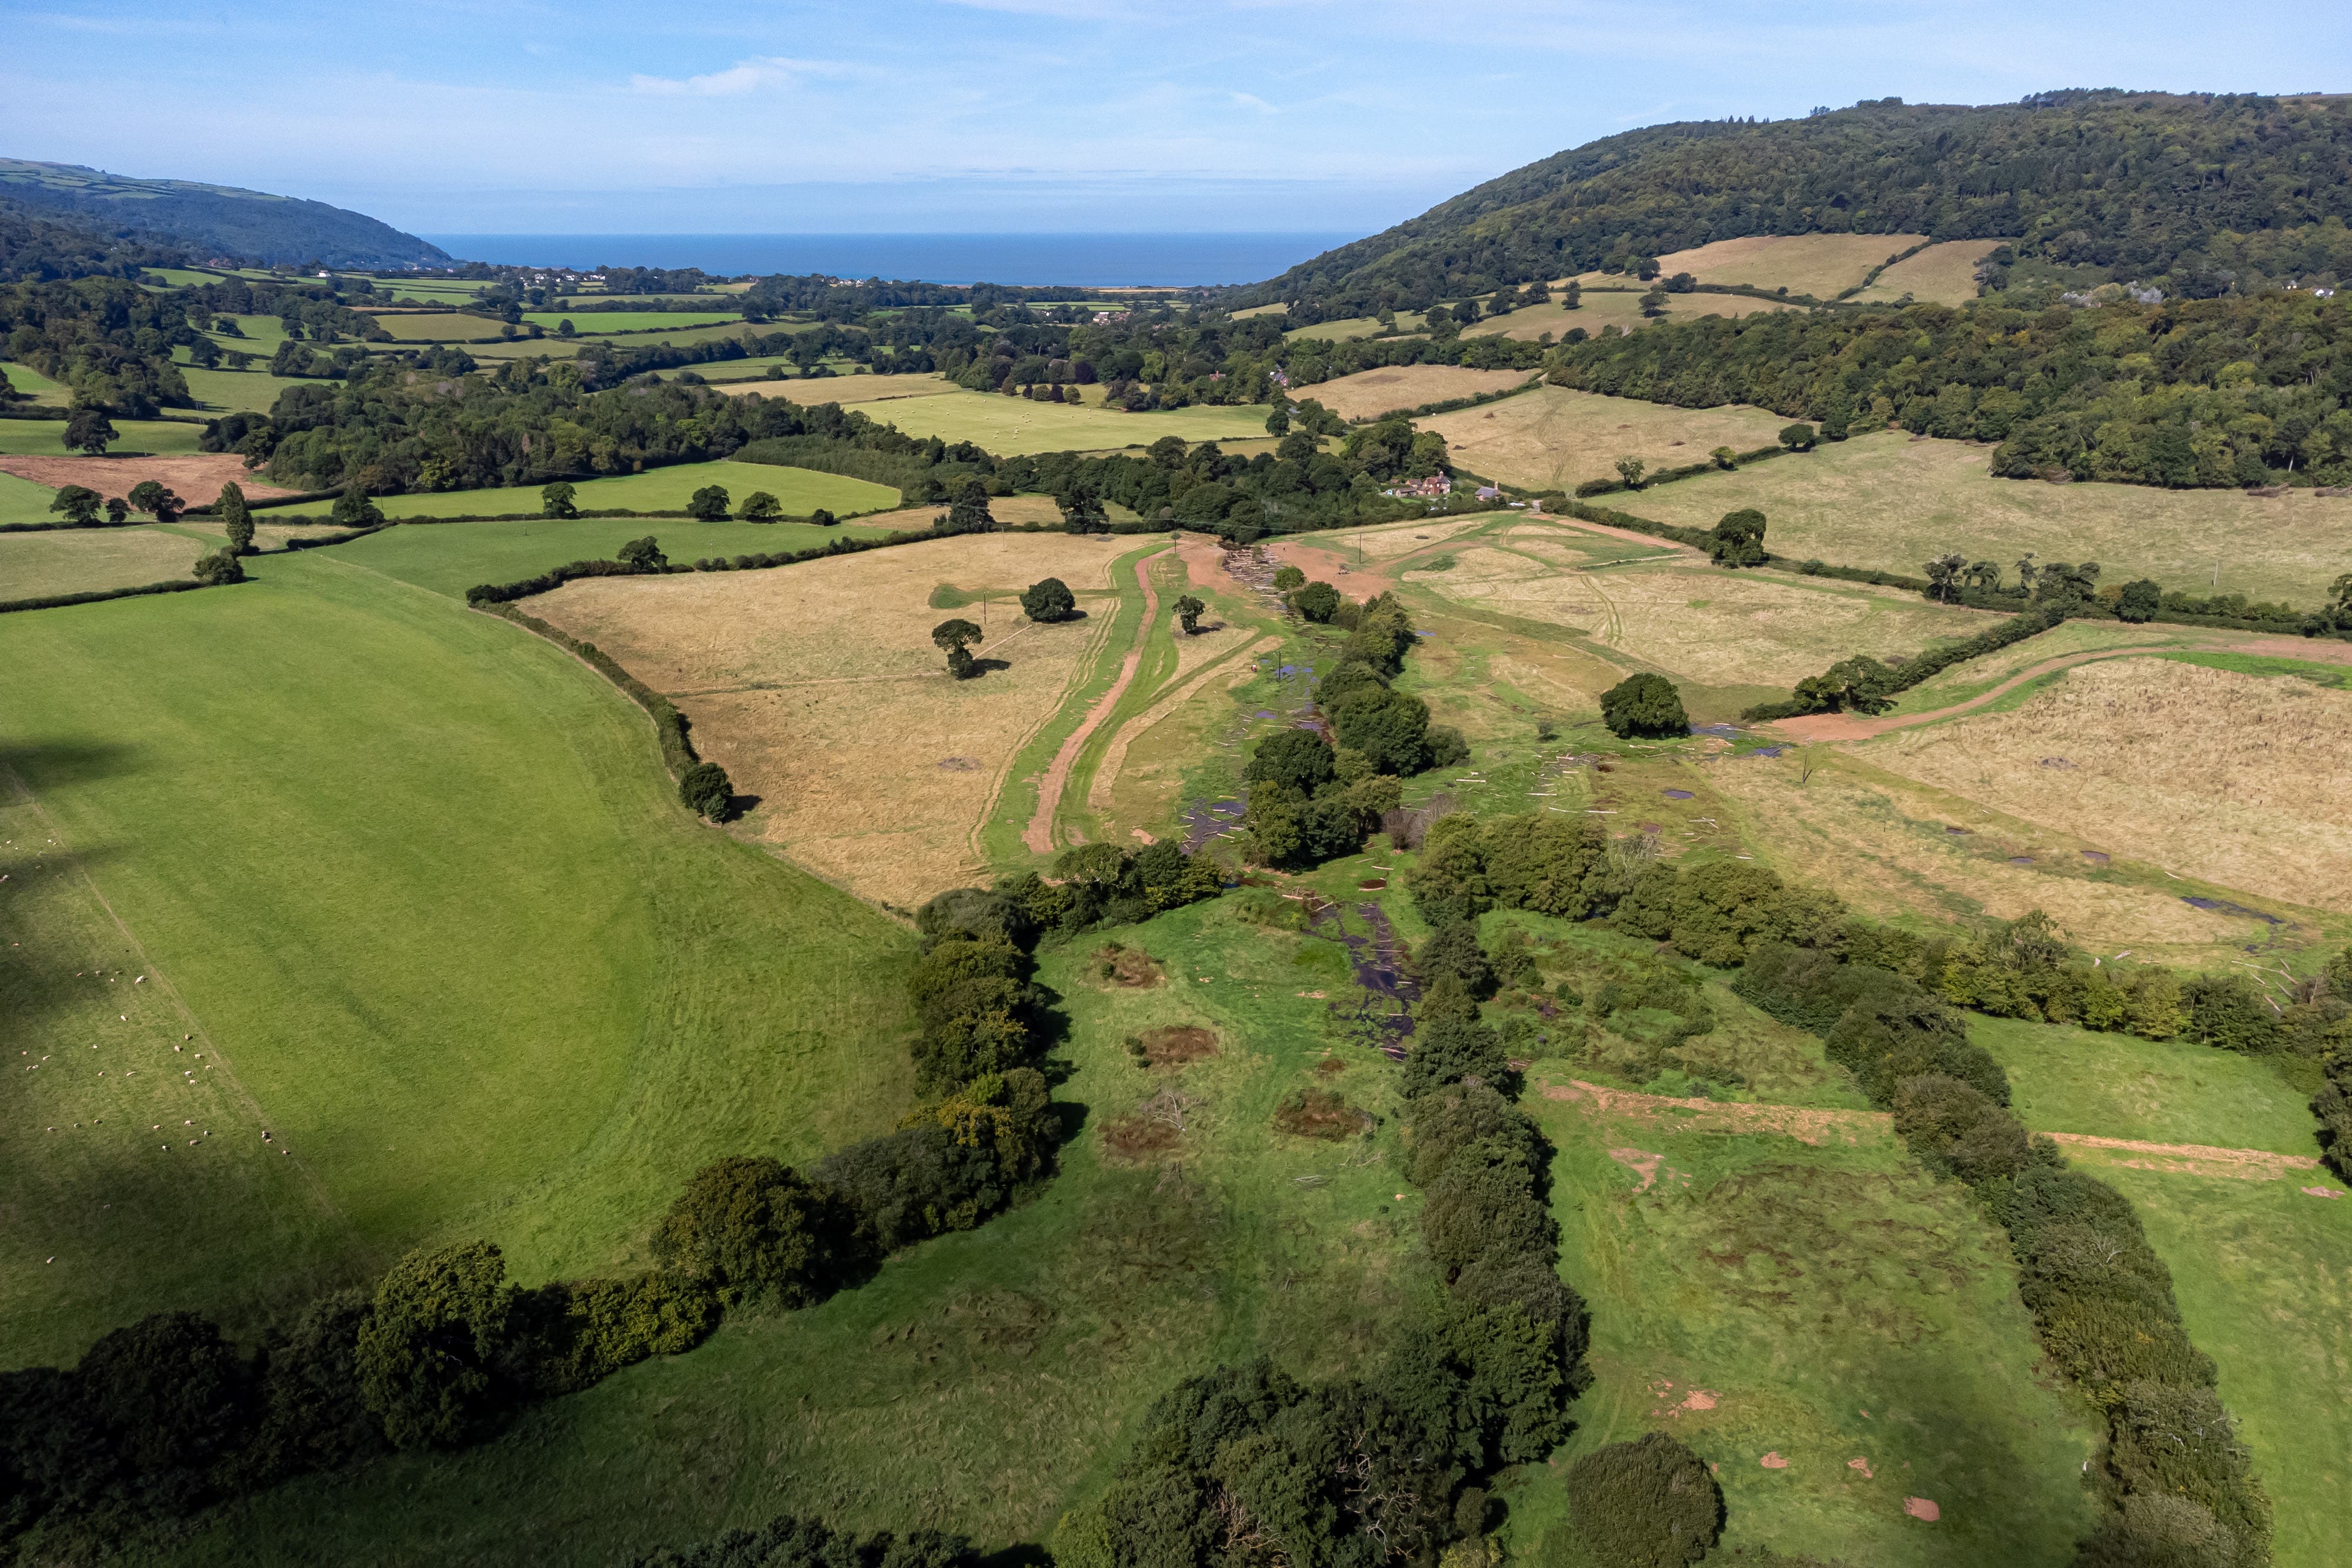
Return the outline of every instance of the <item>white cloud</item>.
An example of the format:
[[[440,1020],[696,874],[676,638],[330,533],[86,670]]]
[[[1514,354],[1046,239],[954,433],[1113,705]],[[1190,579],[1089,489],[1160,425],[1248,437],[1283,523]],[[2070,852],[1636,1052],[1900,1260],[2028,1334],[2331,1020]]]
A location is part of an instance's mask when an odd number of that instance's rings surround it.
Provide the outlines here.
[[[747,58],[722,71],[677,78],[635,74],[629,79],[633,91],[648,95],[721,97],[790,89],[815,78],[840,78],[853,74],[853,68],[842,63],[769,56]]]

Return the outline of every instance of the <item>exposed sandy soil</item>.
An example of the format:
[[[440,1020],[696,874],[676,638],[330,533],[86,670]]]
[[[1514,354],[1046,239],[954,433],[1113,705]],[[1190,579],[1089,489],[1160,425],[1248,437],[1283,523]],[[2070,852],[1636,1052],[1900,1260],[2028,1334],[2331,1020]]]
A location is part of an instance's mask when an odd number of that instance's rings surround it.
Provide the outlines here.
[[[0,455],[0,471],[53,488],[79,484],[106,497],[126,497],[139,483],[152,479],[173,490],[191,505],[211,503],[226,483],[236,482],[250,500],[289,497],[301,492],[259,482],[236,454],[143,456],[106,456],[26,455]]]

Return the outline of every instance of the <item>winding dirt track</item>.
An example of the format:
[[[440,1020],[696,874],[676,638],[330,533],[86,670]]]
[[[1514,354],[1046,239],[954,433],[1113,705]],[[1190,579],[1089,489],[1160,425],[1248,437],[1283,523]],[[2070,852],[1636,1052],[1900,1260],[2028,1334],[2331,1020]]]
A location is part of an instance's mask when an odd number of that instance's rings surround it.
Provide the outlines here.
[[[1989,705],[2020,686],[2050,673],[2087,663],[2120,658],[2155,656],[2172,652],[2228,652],[2322,663],[2352,663],[2352,644],[2283,637],[2222,644],[2158,644],[2089,651],[2050,659],[2031,666],[1971,698],[1941,709],[1901,716],[1870,717],[1845,712],[1776,721],[1770,727],[1781,735],[1801,742],[1853,741],[1962,715]]]
[[[1085,743],[1108,716],[1133,681],[1158,616],[1159,597],[1150,577],[1150,564],[1169,553],[1163,549],[1136,563],[1136,576],[1144,596],[1144,613],[1134,642],[1125,656],[1117,678],[1063,744],[1041,780],[1036,809],[1024,834],[1024,844],[1034,852],[1045,853],[1053,851],[1053,821],[1074,764]]]

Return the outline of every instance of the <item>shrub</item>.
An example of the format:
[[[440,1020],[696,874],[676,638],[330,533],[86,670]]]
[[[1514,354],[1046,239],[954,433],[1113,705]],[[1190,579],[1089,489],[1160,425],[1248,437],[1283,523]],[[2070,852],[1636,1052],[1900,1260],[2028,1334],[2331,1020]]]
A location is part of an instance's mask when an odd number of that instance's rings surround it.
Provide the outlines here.
[[[1782,446],[1793,452],[1811,451],[1816,443],[1816,432],[1811,424],[1792,423],[1782,428],[1779,434],[1778,439]]]
[[[1542,1139],[1535,1125],[1491,1085],[1455,1083],[1433,1092],[1409,1103],[1405,1114],[1409,1132],[1405,1174],[1416,1186],[1427,1186],[1437,1179],[1458,1153],[1473,1145],[1491,1141],[1518,1149],[1532,1168],[1545,1157]]]
[[[739,515],[745,520],[762,523],[775,521],[782,514],[781,503],[775,496],[766,491],[754,491],[744,499]]]
[[[233,584],[246,580],[247,576],[234,549],[209,552],[199,557],[193,569],[193,575],[200,581],[208,585]]]
[[[1508,1096],[1517,1096],[1517,1075],[1511,1071],[1500,1034],[1472,1018],[1450,1017],[1430,1018],[1423,1012],[1401,1078],[1401,1088],[1408,1097],[1418,1098],[1452,1083],[1474,1079]]]
[[[541,490],[541,515],[547,518],[566,519],[577,517],[576,487],[568,481],[554,481],[544,486]]]
[[[659,571],[667,567],[668,561],[653,536],[625,542],[616,552],[615,559],[622,563],[641,571]]]
[[[1570,1516],[1580,1539],[1605,1568],[1682,1568],[1705,1557],[1719,1537],[1725,1514],[1721,1492],[1702,1458],[1664,1433],[1652,1432],[1634,1441],[1609,1445],[1578,1460],[1569,1470],[1567,1488]]]
[[[1348,691],[1341,698],[1318,703],[1330,722],[1338,746],[1363,754],[1380,772],[1406,776],[1422,771],[1429,762],[1429,708],[1421,699],[1382,685],[1363,685]]]
[[[1304,586],[1307,580],[1302,570],[1295,566],[1286,565],[1278,568],[1274,577],[1273,585],[1277,592],[1287,594]]]
[[[898,1536],[886,1531],[863,1539],[835,1531],[817,1521],[781,1516],[756,1529],[736,1529],[683,1549],[662,1551],[633,1559],[629,1568],[977,1568],[979,1556],[966,1539],[926,1530]]]
[[[357,1333],[355,1360],[362,1396],[394,1447],[405,1449],[457,1447],[475,1435],[499,1403],[493,1370],[507,1349],[517,1292],[505,1282],[502,1255],[497,1246],[478,1241],[407,1254],[387,1273],[375,1291],[371,1312]]]
[[[1289,601],[1307,621],[1318,623],[1328,623],[1341,602],[1341,595],[1331,584],[1320,581],[1311,581],[1289,594]]]
[[[1603,693],[1600,701],[1606,727],[1621,737],[1684,736],[1689,732],[1689,725],[1676,687],[1663,676],[1648,672],[1636,674]]]
[[[698,488],[690,495],[686,510],[689,517],[699,520],[713,521],[725,519],[730,508],[730,497],[725,486],[713,485]]]
[[[1020,595],[1020,603],[1024,613],[1031,621],[1040,622],[1057,622],[1074,618],[1077,612],[1074,594],[1061,580],[1050,577],[1033,585]]]
[[[1300,729],[1286,729],[1270,736],[1259,744],[1245,769],[1244,779],[1248,785],[1269,780],[1307,795],[1336,777],[1334,752],[1317,731]]]
[[[652,1235],[654,1258],[665,1267],[700,1281],[726,1301],[772,1301],[791,1308],[810,1304],[832,1291],[854,1260],[854,1218],[837,1195],[768,1156],[732,1156],[714,1162],[696,1173]]]
[[[679,780],[678,791],[681,803],[710,821],[723,821],[730,811],[733,796],[730,779],[721,766],[709,761],[698,761],[685,770]]]
[[[1742,508],[1727,514],[1708,535],[1709,556],[1717,564],[1730,567],[1761,566],[1768,559],[1763,542],[1767,528],[1766,515],[1754,508]]]

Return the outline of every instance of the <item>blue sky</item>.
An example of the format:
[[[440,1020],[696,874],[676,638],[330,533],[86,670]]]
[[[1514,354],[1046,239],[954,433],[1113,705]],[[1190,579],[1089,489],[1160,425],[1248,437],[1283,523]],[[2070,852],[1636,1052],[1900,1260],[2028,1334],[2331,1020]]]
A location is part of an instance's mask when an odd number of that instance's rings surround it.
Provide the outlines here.
[[[433,0],[364,7],[308,0],[0,0],[0,153],[311,195],[428,233],[1376,230],[1508,168],[1615,131],[1670,120],[1792,115],[1866,97],[1988,103],[2066,85],[2277,92],[2352,89],[2352,31],[2336,7],[1818,0],[1772,5],[1536,4],[1522,0],[925,0],[702,6]]]

